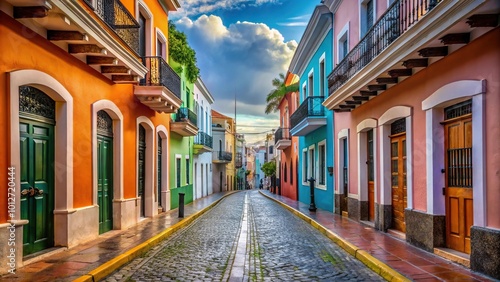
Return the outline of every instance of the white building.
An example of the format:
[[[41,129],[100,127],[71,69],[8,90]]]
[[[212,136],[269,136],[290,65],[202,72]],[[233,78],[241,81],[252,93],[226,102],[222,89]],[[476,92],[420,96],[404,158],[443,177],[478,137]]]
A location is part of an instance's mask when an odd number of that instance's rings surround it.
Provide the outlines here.
[[[212,118],[211,109],[214,99],[200,78],[198,78],[194,86],[195,109],[198,117],[197,123],[198,129],[198,134],[195,136],[193,149],[194,157],[194,174],[193,199],[204,197],[213,193],[212,176],[212,158],[213,140],[211,122],[212,124]]]

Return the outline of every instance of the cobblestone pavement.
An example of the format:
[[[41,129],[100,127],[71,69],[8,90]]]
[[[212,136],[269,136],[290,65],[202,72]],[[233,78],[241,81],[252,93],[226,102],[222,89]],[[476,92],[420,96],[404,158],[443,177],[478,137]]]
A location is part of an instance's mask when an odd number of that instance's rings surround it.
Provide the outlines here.
[[[108,277],[106,281],[112,282],[119,281],[383,281],[383,279],[347,253],[314,228],[279,205],[253,190],[234,194],[228,197],[190,225],[154,248],[141,258],[137,258]],[[241,246],[240,234],[245,237],[243,241],[246,245],[244,269],[241,277],[235,278],[236,267],[232,268],[234,262],[241,260],[238,244]],[[244,227],[242,232],[242,221],[247,223]]]

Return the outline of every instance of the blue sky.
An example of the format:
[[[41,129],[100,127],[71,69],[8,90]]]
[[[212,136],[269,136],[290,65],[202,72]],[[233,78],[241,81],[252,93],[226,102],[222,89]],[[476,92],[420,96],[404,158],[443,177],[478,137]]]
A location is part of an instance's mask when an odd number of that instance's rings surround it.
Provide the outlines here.
[[[239,133],[244,133],[248,142],[257,142],[264,138],[265,134],[249,134],[278,128],[279,124],[278,113],[268,115],[264,113],[266,95],[273,89],[271,81],[281,73],[286,74],[287,69],[312,13],[316,5],[321,4],[318,0],[180,0],[181,10],[169,14],[170,18],[176,25],[178,29],[187,35],[189,44],[196,51],[201,77],[214,98],[213,109],[234,118],[234,100],[236,95],[237,105],[237,129]]]

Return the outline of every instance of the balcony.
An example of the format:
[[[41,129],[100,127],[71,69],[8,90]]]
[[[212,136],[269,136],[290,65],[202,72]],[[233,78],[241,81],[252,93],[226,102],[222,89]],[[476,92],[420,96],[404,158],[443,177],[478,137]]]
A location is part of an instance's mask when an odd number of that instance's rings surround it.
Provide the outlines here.
[[[76,1],[12,0],[5,0],[4,11],[11,11],[9,15],[28,28],[32,30],[92,68],[110,80],[116,83],[137,83],[139,77],[144,77],[147,71],[137,56],[138,48],[138,38],[139,24],[119,0],[103,1],[105,0],[94,1],[95,7],[89,4],[90,0],[82,2]]]
[[[291,137],[290,132],[288,128],[278,128],[276,132],[275,133],[275,146],[277,150],[283,150],[291,146]]]
[[[237,168],[241,168],[243,165],[242,158],[242,154],[240,153],[236,153],[235,162],[235,167]]]
[[[181,83],[180,77],[175,72],[162,57],[155,56],[157,57],[143,57],[142,60],[143,64],[147,67],[148,71],[144,79],[141,79],[139,85],[134,86],[134,94],[143,104],[160,113],[174,113],[178,111],[182,102],[180,97],[181,93],[180,87]]]
[[[213,137],[204,132],[198,132],[198,133],[194,139],[194,143],[193,150],[194,154],[199,154],[207,152],[211,152],[213,147]]]
[[[321,127],[326,125],[325,109],[322,104],[324,100],[324,96],[311,96],[304,100],[297,110],[291,115],[290,119],[291,127],[290,132],[292,136],[304,136],[317,129]]]
[[[328,76],[329,96],[324,103],[325,107],[336,112],[349,112],[379,95],[383,92],[467,44],[498,25],[498,15],[500,8],[498,1],[487,1],[487,3],[456,1],[430,0],[418,0],[414,1],[396,0],[370,29],[360,41],[334,69]]]
[[[223,151],[214,151],[212,155],[212,157],[213,163],[220,164],[226,164],[231,162],[232,160],[232,154],[231,152]]]
[[[198,131],[197,122],[197,115],[188,108],[180,108],[175,115],[174,119],[171,122],[170,126],[170,130],[184,137],[189,136],[193,136],[197,135]]]

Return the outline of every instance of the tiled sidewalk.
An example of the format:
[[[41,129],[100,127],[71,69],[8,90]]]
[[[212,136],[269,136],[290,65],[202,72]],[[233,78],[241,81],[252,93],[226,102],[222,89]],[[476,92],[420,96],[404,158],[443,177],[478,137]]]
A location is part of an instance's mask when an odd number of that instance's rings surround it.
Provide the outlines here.
[[[129,250],[140,245],[156,235],[173,226],[180,222],[189,222],[193,215],[198,213],[232,192],[227,192],[223,193],[216,193],[197,200],[185,206],[184,213],[184,218],[178,218],[178,209],[165,212],[153,218],[147,218],[135,226],[125,230],[115,230],[104,233],[95,240],[82,244],[70,249],[46,256],[41,260],[25,266],[17,270],[15,275],[7,274],[0,277],[0,281],[71,281],[81,276],[98,267]]]
[[[265,195],[301,213],[305,216],[315,221],[321,226],[331,231],[336,234],[344,240],[367,252],[372,256],[413,281],[494,281],[482,275],[473,272],[469,269],[417,248],[401,240],[355,221],[329,212],[318,209],[315,213],[308,210],[309,205],[281,196],[273,194],[266,190],[259,190]]]

